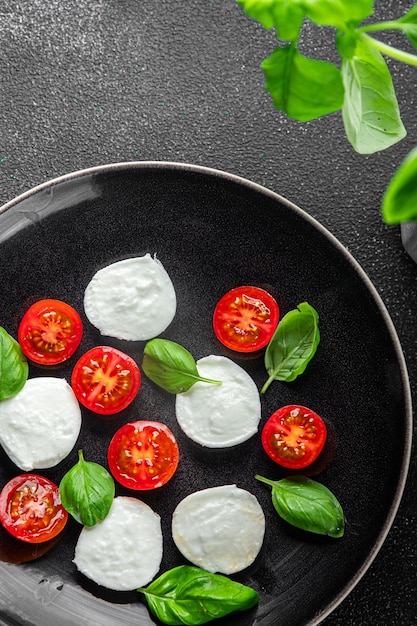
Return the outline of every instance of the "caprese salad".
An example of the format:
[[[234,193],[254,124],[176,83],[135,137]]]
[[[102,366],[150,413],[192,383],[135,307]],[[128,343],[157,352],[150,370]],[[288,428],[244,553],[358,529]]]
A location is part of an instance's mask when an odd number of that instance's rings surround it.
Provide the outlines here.
[[[163,554],[161,519],[137,494],[166,485],[176,472],[181,456],[177,440],[165,423],[143,420],[126,423],[115,431],[107,451],[108,470],[79,454],[79,461],[56,486],[38,472],[56,466],[72,452],[82,429],[82,406],[102,417],[116,415],[132,403],[140,388],[142,374],[175,396],[175,414],[181,430],[198,445],[209,449],[236,446],[256,435],[261,421],[261,396],[274,380],[291,381],[303,372],[314,355],[320,340],[317,312],[306,301],[280,319],[279,305],[269,293],[253,285],[234,288],[213,305],[213,333],[227,349],[244,353],[265,350],[266,383],[260,391],[245,369],[225,356],[208,355],[197,361],[182,345],[157,337],[167,329],[176,314],[177,298],[172,280],[160,261],[149,254],[101,267],[86,286],[83,309],[89,322],[103,334],[125,341],[126,353],[106,345],[95,345],[78,357],[69,382],[54,375],[28,378],[28,360],[36,365],[53,366],[77,355],[83,332],[80,315],[71,305],[51,298],[34,303],[22,317],[15,340],[3,327],[0,331],[0,444],[20,472],[2,487],[0,495],[0,521],[7,532],[24,543],[46,543],[60,536],[70,514],[82,525],[73,559],[79,571],[99,585],[118,591],[138,589],[146,598],[150,610],[165,623],[181,623],[168,620],[163,595],[156,601],[152,589],[171,584],[171,612],[173,596],[180,603],[182,595],[212,589],[207,598],[213,605],[218,589],[233,589],[234,603],[223,594],[210,619],[255,606],[259,599],[257,592],[226,577],[252,565],[262,547],[266,519],[256,496],[234,484],[206,488],[189,494],[175,507],[171,525],[172,537],[180,553],[192,566],[181,566],[157,578]],[[315,412],[303,406],[294,405],[278,408],[264,424],[260,439],[267,456],[287,470],[296,471],[311,465],[322,453],[327,433],[325,422]],[[288,515],[280,502],[282,487],[257,477],[273,487],[273,505],[282,518],[303,529],[341,537],[343,533],[343,513],[335,497],[309,478],[307,483],[299,477],[285,485],[295,505]],[[146,341],[141,368],[129,354],[128,341]],[[209,621],[196,600],[186,624],[202,624]],[[308,498],[309,491],[321,494],[319,516],[326,508],[329,522],[320,526],[313,522],[318,510],[315,497]],[[131,490],[131,496],[116,496],[115,483]],[[294,513],[302,500],[302,514]]]

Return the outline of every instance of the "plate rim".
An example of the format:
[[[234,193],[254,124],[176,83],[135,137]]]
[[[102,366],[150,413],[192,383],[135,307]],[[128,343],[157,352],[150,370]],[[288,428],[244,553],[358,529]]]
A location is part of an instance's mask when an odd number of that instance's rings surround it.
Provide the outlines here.
[[[395,493],[382,528],[374,543],[372,549],[366,557],[362,565],[350,579],[346,586],[327,606],[325,610],[312,618],[311,626],[319,624],[337,608],[353,590],[371,566],[390,532],[401,502],[407,481],[411,457],[413,429],[413,414],[411,389],[405,357],[395,326],[383,300],[373,283],[365,271],[349,250],[322,224],[303,209],[278,193],[245,177],[212,167],[175,161],[146,160],[142,161],[123,161],[93,166],[77,170],[50,179],[20,194],[0,207],[0,215],[32,196],[62,183],[76,180],[83,177],[131,169],[135,170],[164,169],[202,174],[227,180],[247,187],[257,192],[268,196],[284,205],[317,230],[336,248],[357,274],[371,295],[382,317],[391,338],[400,369],[405,402],[403,456]]]

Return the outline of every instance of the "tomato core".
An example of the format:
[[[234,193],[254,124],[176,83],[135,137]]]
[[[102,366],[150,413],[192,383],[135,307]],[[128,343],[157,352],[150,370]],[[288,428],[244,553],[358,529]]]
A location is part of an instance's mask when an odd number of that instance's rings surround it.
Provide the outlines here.
[[[58,487],[46,478],[33,474],[23,474],[12,479],[3,489],[0,496],[0,519],[6,530],[19,539],[31,543],[39,543],[50,540],[59,534],[67,522],[68,514],[61,504]]]
[[[168,427],[161,423],[143,420],[126,424],[116,432],[110,443],[108,451],[108,461],[111,472],[116,480],[126,487],[137,490],[147,490],[162,486],[172,477],[177,468],[179,460],[179,451],[177,443],[173,434]]]
[[[324,447],[327,435],[327,431],[324,421],[314,412],[304,407],[297,405],[289,405],[280,409],[273,414],[266,423],[262,432],[262,443],[265,451],[272,460],[285,467],[293,469],[302,469],[315,461]]]
[[[71,357],[79,346],[82,336],[82,321],[77,311],[67,304],[59,300],[48,299],[37,302],[30,307],[22,318],[18,331],[18,340],[26,357],[38,364],[54,365],[62,362]]]
[[[273,297],[263,289],[253,286],[236,287],[224,295],[217,304],[213,316],[213,325],[214,331],[220,342],[230,349],[241,352],[252,352],[263,348],[268,344],[276,328],[279,318],[279,306]]]
[[[126,408],[134,399],[139,391],[141,379],[139,368],[136,363],[131,357],[112,347],[104,346],[98,346],[85,353],[75,365],[72,376],[72,387],[79,402],[89,409],[99,414],[108,415],[117,413]]]

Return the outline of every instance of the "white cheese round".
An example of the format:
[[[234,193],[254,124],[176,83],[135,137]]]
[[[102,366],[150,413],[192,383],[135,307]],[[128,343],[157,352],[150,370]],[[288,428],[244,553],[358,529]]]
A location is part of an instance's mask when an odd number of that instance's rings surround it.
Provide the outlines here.
[[[179,424],[186,435],[201,445],[213,448],[222,448],[236,445],[250,438],[257,432],[261,414],[261,406],[259,392],[254,382],[245,370],[229,359],[221,356],[210,355],[197,361],[197,366],[200,376],[221,381],[221,385],[202,382],[197,382],[186,392],[176,395],[176,416]]]
[[[81,427],[81,412],[79,404],[70,386],[65,379],[50,377],[29,378],[20,392],[14,396],[1,402],[0,413],[0,443],[12,461],[22,470],[28,471],[53,467],[65,458],[72,450],[78,438]]]
[[[92,527],[83,527],[76,545],[74,561],[79,571],[99,585],[118,591],[130,591],[145,586],[152,580],[159,570],[163,552],[163,542],[160,518],[147,504],[133,497],[121,496],[115,498],[106,519]]]
[[[103,335],[115,337],[123,340],[142,341],[156,337],[166,329],[172,321],[176,312],[176,293],[170,277],[159,260],[148,255],[126,259],[109,265],[101,269],[95,274],[86,288],[84,296],[84,309],[89,320]]]
[[[255,496],[235,485],[227,485],[194,492],[181,501],[174,511],[172,522],[172,533],[174,541],[183,556],[195,565],[213,573],[233,574],[244,569],[254,562],[262,546],[265,529],[265,519],[263,511]]]

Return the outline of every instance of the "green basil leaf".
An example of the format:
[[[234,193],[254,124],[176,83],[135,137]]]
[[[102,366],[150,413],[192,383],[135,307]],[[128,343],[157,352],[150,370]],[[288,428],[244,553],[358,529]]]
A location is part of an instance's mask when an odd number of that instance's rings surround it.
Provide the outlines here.
[[[212,380],[200,377],[194,358],[186,349],[177,343],[169,340],[155,338],[145,344],[142,368],[147,377],[159,386],[170,393],[177,394],[188,390],[198,381],[221,385],[221,381]]]
[[[276,330],[265,351],[264,363],[269,377],[261,390],[261,394],[265,392],[273,380],[291,382],[304,372],[308,364],[315,354],[320,340],[317,311],[310,305],[304,301],[295,309],[286,314],[279,323]]]
[[[303,0],[303,5],[309,19],[319,25],[324,25],[333,26],[339,29],[343,29],[347,25],[357,25],[365,19],[373,14],[373,8],[374,0]]]
[[[342,59],[349,60],[353,57],[356,49],[357,42],[359,37],[359,31],[355,28],[350,28],[348,27],[342,31],[343,30],[338,30],[336,36],[336,43],[338,51]]]
[[[304,56],[297,50],[293,43],[284,47],[277,47],[271,56],[264,60],[261,65],[266,78],[265,87],[272,97],[276,108],[286,113],[289,117],[302,122],[308,121],[338,110],[342,107],[344,95],[343,85],[340,70],[334,65],[328,62],[311,59]]]
[[[106,469],[97,463],[84,461],[82,450],[79,450],[79,461],[65,474],[60,483],[59,488],[62,505],[78,522],[86,526],[92,526],[101,521],[107,516],[113,501],[115,493],[115,486],[113,478]]]
[[[404,138],[406,131],[401,120],[398,104],[390,72],[381,53],[367,44],[366,35],[362,35],[357,42],[354,56],[349,60],[344,59],[342,65],[342,72],[345,89],[345,97],[342,112],[346,135],[353,148],[359,153],[369,154],[386,149]]]
[[[403,161],[392,178],[384,194],[382,201],[382,213],[384,221],[388,224],[398,224],[402,222],[413,221],[417,220],[417,148],[414,148]]]
[[[282,0],[278,2],[275,0],[237,0],[238,4],[243,8],[247,15],[258,21],[267,29],[276,28],[278,36],[282,40],[296,41],[298,38],[305,15],[301,0]]]
[[[339,538],[343,536],[345,523],[343,510],[339,502],[332,492],[323,485],[309,478],[302,476],[295,476],[275,481],[256,475],[256,478],[272,487],[272,499],[273,505],[279,516],[288,523],[303,530],[318,534],[327,535],[334,538]]]
[[[151,612],[163,623],[171,625],[181,625],[198,626],[227,615],[233,612],[246,610],[256,605],[259,601],[259,594],[251,588],[228,578],[222,575],[210,573],[197,567],[183,565],[174,568],[164,573],[145,588],[139,588],[137,591],[144,594]]]
[[[0,401],[9,398],[15,395],[22,389],[28,378],[28,364],[19,344],[3,327],[0,327]]]

